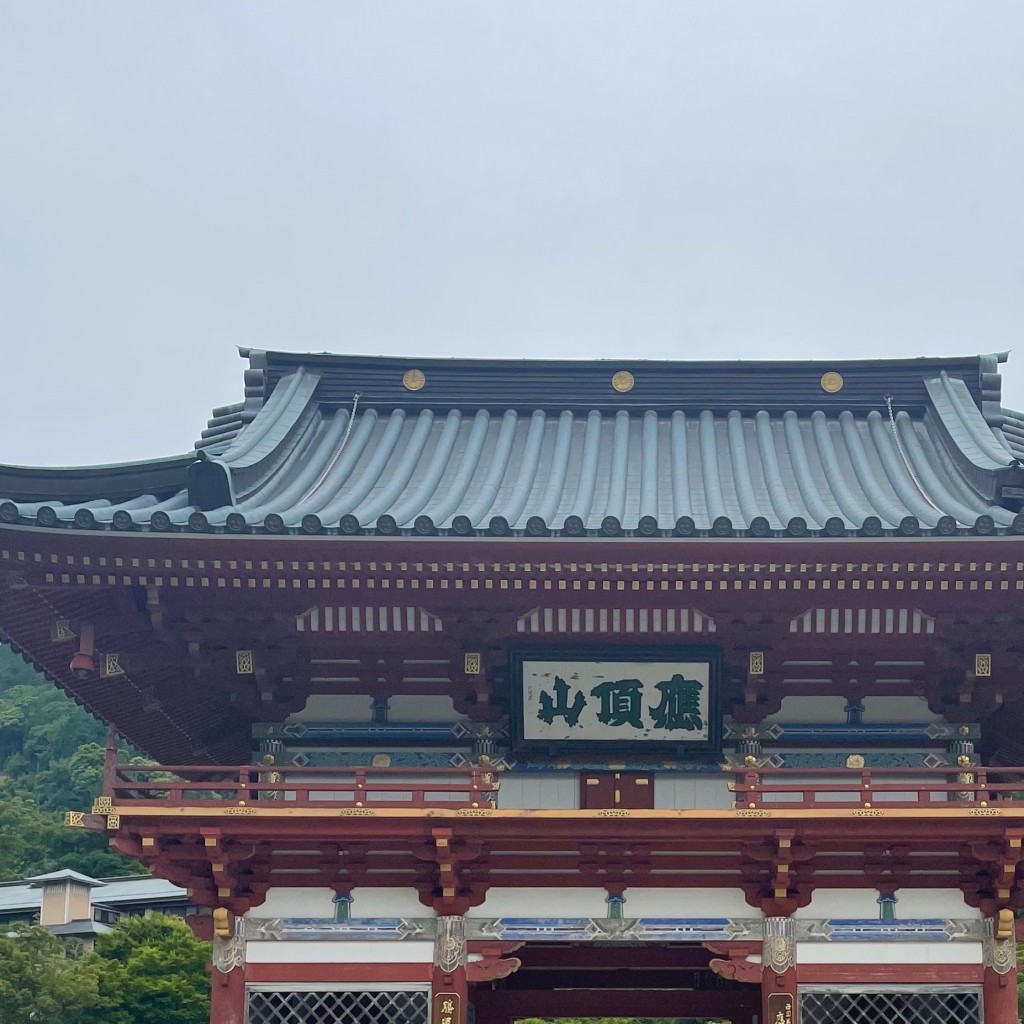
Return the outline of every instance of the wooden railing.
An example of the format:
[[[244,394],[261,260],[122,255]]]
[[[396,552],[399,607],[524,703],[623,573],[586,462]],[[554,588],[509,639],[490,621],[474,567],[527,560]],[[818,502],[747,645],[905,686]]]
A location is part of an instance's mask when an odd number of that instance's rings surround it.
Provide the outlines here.
[[[776,768],[746,769],[737,772],[734,787],[736,808],[816,809],[895,808],[937,808],[952,802],[984,807],[996,802],[1024,801],[1024,768],[939,766],[934,768],[790,769]]]
[[[108,764],[104,794],[117,806],[173,806],[194,805],[232,807],[263,805],[353,808],[465,808],[501,806],[497,796],[500,783],[492,767],[477,764],[456,768],[345,768],[249,765],[227,766]],[[736,809],[813,809],[940,808],[958,804],[984,808],[996,803],[1024,802],[1024,768],[939,766],[935,768],[815,769],[753,768],[712,776],[731,788]]]
[[[487,806],[500,786],[492,770],[482,765],[446,768],[336,768],[248,765],[236,767],[218,766],[117,764],[108,769],[105,790],[114,805],[157,806],[205,805],[232,806],[269,805],[270,800],[291,806],[347,807],[469,808]]]

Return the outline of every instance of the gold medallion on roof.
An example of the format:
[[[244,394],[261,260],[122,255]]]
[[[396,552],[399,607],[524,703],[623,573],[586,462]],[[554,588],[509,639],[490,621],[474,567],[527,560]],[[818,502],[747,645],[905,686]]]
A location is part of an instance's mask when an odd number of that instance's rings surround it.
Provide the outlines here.
[[[840,373],[834,371],[830,371],[823,374],[820,380],[820,387],[827,393],[834,394],[840,391],[844,385],[844,379]]]
[[[406,390],[415,392],[423,388],[426,381],[425,375],[421,370],[413,368],[404,372],[402,379],[402,383]]]
[[[623,370],[617,372],[612,376],[611,381],[612,386],[615,391],[621,393],[628,393],[635,387],[635,379],[633,373]]]

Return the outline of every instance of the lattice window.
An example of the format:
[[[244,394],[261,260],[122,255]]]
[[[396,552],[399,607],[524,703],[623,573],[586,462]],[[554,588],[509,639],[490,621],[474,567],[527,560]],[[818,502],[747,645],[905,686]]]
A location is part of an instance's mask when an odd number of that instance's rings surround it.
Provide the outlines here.
[[[286,991],[250,991],[248,1002],[248,1024],[428,1024],[429,991]]]
[[[874,991],[801,991],[801,1024],[981,1024],[981,1001],[978,991],[949,991],[878,990]]]

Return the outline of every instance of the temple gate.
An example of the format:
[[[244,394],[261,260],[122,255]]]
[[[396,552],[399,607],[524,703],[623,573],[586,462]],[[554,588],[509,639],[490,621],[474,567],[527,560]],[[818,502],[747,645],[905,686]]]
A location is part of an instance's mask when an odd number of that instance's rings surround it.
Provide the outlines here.
[[[997,358],[769,364],[411,360],[251,352],[243,402],[216,411],[192,454],[137,464],[66,471],[0,466],[0,636],[111,727],[102,798],[67,824],[104,831],[116,848],[188,890],[203,912],[191,924],[213,943],[213,1020],[219,1024],[505,1023],[518,1016],[569,1013],[723,1016],[735,1023],[1017,1022],[1015,942],[1024,832],[1021,643],[1024,632],[1024,417],[1002,404]],[[154,757],[152,765],[118,763],[118,735]]]

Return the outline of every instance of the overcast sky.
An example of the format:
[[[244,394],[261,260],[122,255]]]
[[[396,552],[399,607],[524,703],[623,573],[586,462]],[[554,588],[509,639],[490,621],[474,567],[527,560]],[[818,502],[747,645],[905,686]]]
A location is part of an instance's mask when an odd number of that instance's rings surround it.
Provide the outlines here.
[[[73,464],[155,457],[189,450],[214,406],[241,400],[243,367],[235,346],[408,355],[694,358],[835,358],[958,354],[1021,348],[1007,377],[1009,405],[1024,401],[1024,1],[716,0],[498,0],[158,2],[3,0],[0,4],[0,463]]]

